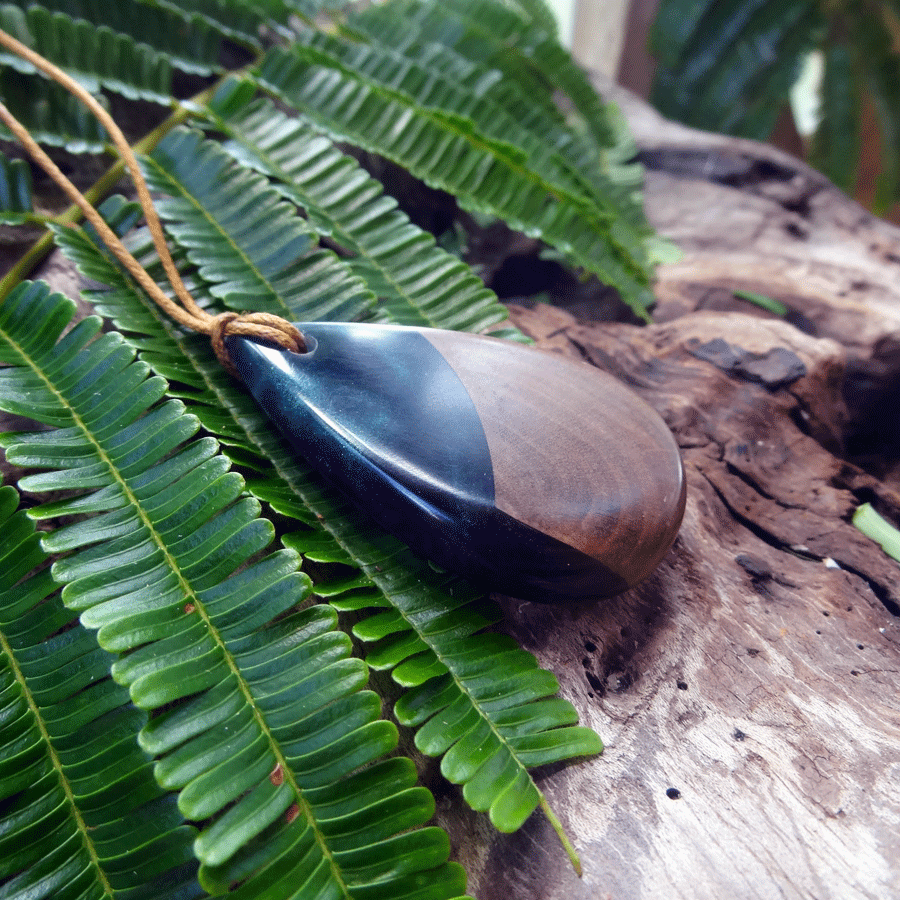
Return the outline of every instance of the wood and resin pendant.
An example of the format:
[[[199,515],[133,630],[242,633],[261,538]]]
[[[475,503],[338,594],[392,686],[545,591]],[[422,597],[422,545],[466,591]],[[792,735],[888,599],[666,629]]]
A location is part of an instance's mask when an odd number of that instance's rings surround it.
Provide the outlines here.
[[[298,323],[309,350],[300,355],[235,336],[226,339],[231,359],[261,408],[308,463],[391,533],[437,565],[466,576],[498,592],[535,601],[585,600],[613,595],[637,584],[656,567],[675,539],[685,507],[685,482],[679,453],[671,433],[656,412],[614,378],[595,368],[535,349],[479,335],[424,328],[343,323]]]

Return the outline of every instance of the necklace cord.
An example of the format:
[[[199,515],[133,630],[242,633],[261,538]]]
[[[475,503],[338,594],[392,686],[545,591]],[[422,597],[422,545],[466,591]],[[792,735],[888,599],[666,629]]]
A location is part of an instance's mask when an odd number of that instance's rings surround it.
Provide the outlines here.
[[[209,336],[213,349],[224,368],[236,377],[240,377],[230,359],[224,339],[230,335],[237,335],[273,343],[287,350],[303,354],[307,348],[303,334],[291,323],[277,315],[261,312],[211,314],[199,306],[185,286],[169,251],[161,223],[137,160],[124,134],[104,107],[72,77],[0,28],[0,45],[34,65],[84,103],[102,124],[128,168],[153,241],[172,289],[179,302],[175,302],[161,289],[110,228],[97,211],[35,141],[28,131],[0,101],[0,118],[26,150],[81,211],[110,250],[149,296],[175,321],[186,327]]]

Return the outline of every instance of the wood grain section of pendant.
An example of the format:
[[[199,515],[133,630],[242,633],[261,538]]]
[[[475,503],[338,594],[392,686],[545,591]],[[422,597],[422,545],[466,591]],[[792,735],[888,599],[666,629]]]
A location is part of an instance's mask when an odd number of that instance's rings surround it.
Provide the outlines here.
[[[620,576],[629,587],[638,583],[658,565],[676,537],[685,506],[685,483],[679,451],[669,429],[654,410],[614,378],[595,368],[541,351],[449,331],[425,330],[424,334],[457,373],[473,402],[485,433],[493,467],[496,508],[516,520],[583,552]]]

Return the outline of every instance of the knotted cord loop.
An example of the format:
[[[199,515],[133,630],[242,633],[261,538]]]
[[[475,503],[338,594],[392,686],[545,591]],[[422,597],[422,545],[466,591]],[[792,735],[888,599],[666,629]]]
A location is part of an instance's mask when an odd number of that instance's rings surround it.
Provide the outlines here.
[[[225,312],[210,318],[209,327],[209,334],[214,352],[222,365],[228,372],[236,377],[240,377],[229,356],[225,340],[230,335],[245,336],[272,343],[296,353],[306,353],[308,348],[304,336],[295,325],[276,315],[263,312],[238,313],[234,312]]]
[[[0,102],[0,117],[33,158],[59,186],[96,229],[106,245],[146,292],[165,312],[182,325],[210,336],[216,356],[229,373],[240,378],[228,355],[225,338],[232,334],[269,342],[293,352],[302,353],[308,349],[303,335],[292,323],[274,314],[258,312],[210,314],[199,306],[187,290],[170,255],[163,230],[136,158],[126,138],[110,115],[81,85],[56,66],[0,29],[0,45],[27,60],[66,89],[88,107],[107,131],[129,170],[154,243],[173,291],[180,302],[176,302],[165,294],[107,225],[98,212],[39,146],[25,127]]]

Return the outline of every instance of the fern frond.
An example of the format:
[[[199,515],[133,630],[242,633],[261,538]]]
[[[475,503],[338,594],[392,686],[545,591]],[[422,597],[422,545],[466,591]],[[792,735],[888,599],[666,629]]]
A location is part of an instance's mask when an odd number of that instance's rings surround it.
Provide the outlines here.
[[[242,164],[256,169],[275,181],[275,188],[305,211],[312,228],[338,245],[350,256],[349,264],[379,299],[382,317],[401,324],[434,326],[479,331],[506,318],[506,310],[466,264],[437,247],[432,236],[412,224],[393,199],[384,195],[382,184],[369,176],[360,166],[302,120],[289,117],[267,101],[245,102],[247,83],[225,85],[210,104],[215,127],[231,138],[224,146]]]
[[[196,863],[190,848],[195,831],[185,824],[172,796],[167,796],[154,781],[151,762],[138,748],[137,735],[147,716],[131,705],[127,691],[113,682],[109,671],[113,656],[97,647],[94,637],[77,623],[74,613],[63,607],[48,569],[32,574],[47,561],[34,527],[22,511],[16,511],[17,495],[12,487],[0,488],[0,693],[3,697],[0,719],[0,878],[3,896],[64,899],[115,896],[164,900],[187,900],[204,894],[196,882]]]
[[[509,5],[505,6],[492,0],[453,0],[437,5],[414,0],[393,0],[392,4],[364,9],[349,18],[349,25],[355,29],[361,29],[374,41],[382,40],[411,53],[414,46],[437,43],[472,61],[502,73],[504,78],[497,86],[514,85],[546,114],[558,119],[561,114],[553,101],[553,92],[561,89],[572,103],[576,134],[583,131],[603,160],[603,153],[616,152],[623,136],[609,119],[614,106],[602,101],[584,72],[574,63],[549,30]]]
[[[426,755],[441,757],[441,773],[451,782],[462,785],[464,798],[475,811],[488,811],[492,824],[502,831],[515,832],[544,800],[527,769],[531,767],[602,752],[602,743],[592,730],[577,725],[577,713],[569,703],[554,696],[560,688],[554,674],[539,668],[533,655],[520,649],[510,637],[483,632],[485,628],[499,622],[499,610],[464,583],[437,577],[423,564],[397,553],[369,556],[362,569],[389,600],[392,607],[355,625],[354,634],[369,645],[365,657],[371,668],[388,671],[405,692],[394,706],[399,723],[415,728],[415,744]],[[356,559],[366,559],[365,544],[348,528],[337,535]],[[285,537],[286,545],[305,553],[306,531]]]
[[[436,43],[464,58],[503,75],[485,90],[520,123],[567,160],[571,169],[579,173],[597,203],[611,204],[639,238],[647,258],[657,262],[666,248],[653,234],[642,208],[643,168],[634,161],[638,151],[617,105],[603,101],[585,74],[548,30],[511,5],[504,6],[493,0],[452,0],[439,4],[424,3],[419,0],[392,0],[391,4],[374,5],[351,16],[347,26],[355,37],[388,45],[410,57],[417,57],[423,48]],[[565,94],[569,107],[565,116],[558,104],[556,94]]]
[[[803,56],[814,47],[827,25],[819,4],[812,1],[767,0],[752,3],[720,4],[665,0],[650,35],[651,45],[661,60],[651,93],[653,104],[665,114],[692,125],[764,140],[770,135],[789,89],[796,79]]]
[[[35,140],[45,145],[64,147],[71,153],[98,153],[103,151],[107,141],[107,136],[95,117],[86,111],[85,107],[58,85],[36,75],[28,75],[5,67],[0,72],[0,95],[14,116],[27,127]],[[0,122],[0,137],[5,140],[14,140],[12,133]]]
[[[39,6],[31,6],[26,10],[4,4],[0,9],[0,27],[72,75],[89,91],[96,92],[102,87],[133,100],[144,99],[167,105],[171,102],[172,67],[166,55],[136,42],[133,38],[104,26],[96,27],[83,20],[75,20],[62,13],[53,13]],[[21,73],[32,74],[36,71],[32,65],[6,50],[0,50],[0,62]]]
[[[641,313],[651,301],[641,241],[610,209],[598,210],[592,199],[577,191],[564,167],[529,143],[528,151],[506,141],[494,131],[492,114],[446,81],[434,77],[383,48],[359,47],[320,35],[290,49],[274,48],[267,53],[256,75],[262,86],[302,111],[331,136],[388,157],[429,184],[455,194],[462,207],[498,216],[514,226],[553,245],[576,265],[618,288],[625,300]]]
[[[206,823],[194,842],[202,884],[219,892],[240,881],[235,897],[255,897],[273,888],[273,872],[294,873],[277,896],[313,895],[320,889],[345,898],[380,891],[399,899],[405,894],[440,900],[461,895],[461,870],[448,862],[448,838],[438,829],[420,827],[433,809],[424,789],[415,789],[412,763],[378,762],[397,745],[396,728],[379,719],[380,700],[365,689],[366,665],[350,656],[350,638],[335,629],[336,614],[325,606],[299,610],[310,581],[297,571],[297,554],[284,550],[259,557],[272,539],[272,525],[256,517],[259,507],[209,439],[190,440],[199,423],[176,401],[159,402],[166,389],[163,379],[151,376],[117,334],[96,335],[100,320],[86,319],[65,333],[73,306],[40,284],[22,284],[0,306],[0,358],[11,365],[0,371],[0,406],[49,426],[47,431],[4,438],[13,463],[46,470],[21,480],[29,491],[65,489],[78,495],[32,511],[34,516],[93,514],[57,529],[44,540],[48,549],[70,553],[53,564],[53,576],[66,583],[62,597],[109,651],[128,652],[113,663],[112,672],[139,707],[160,712],[140,732],[141,747],[158,757],[156,776],[165,788],[179,791],[178,808],[189,819]],[[371,812],[414,790],[414,812],[377,829],[374,842],[365,828],[344,828],[348,820],[365,823]]]
[[[558,38],[558,25],[555,14],[544,0],[502,0],[504,5],[524,14],[531,19],[539,26],[546,31],[548,35],[554,38]]]
[[[227,38],[251,50],[259,50],[262,46],[261,34],[265,21],[264,12],[255,4],[235,2],[231,0],[136,0],[142,6],[157,6],[179,17],[184,21],[190,23],[198,22]]]
[[[32,219],[32,186],[30,168],[25,160],[17,159],[11,160],[4,154],[0,153],[0,224],[20,224]]]
[[[221,37],[207,25],[196,19],[187,24],[183,17],[157,6],[112,3],[107,0],[41,0],[40,6],[49,12],[62,14],[73,20],[86,22],[93,28],[104,27],[117,34],[126,35],[136,42],[165,55],[176,69],[190,74],[209,75],[221,70],[218,60],[221,44]],[[24,10],[35,5],[31,0],[12,0]]]
[[[157,206],[175,241],[183,247],[214,295],[233,309],[266,311],[298,320],[298,310],[304,303],[312,318],[353,319],[375,303],[375,297],[358,277],[330,251],[315,250],[316,234],[261,176],[237,165],[217,144],[183,128],[168,134],[144,166],[151,187],[167,195]],[[309,310],[307,299],[315,294],[319,301]]]
[[[523,127],[520,121],[498,101],[490,89],[502,79],[500,73],[471,62],[437,44],[419,46],[416,60],[374,42],[364,45],[339,39],[320,32],[308,30],[300,33],[292,49],[298,57],[316,65],[325,65],[357,76],[365,83],[380,90],[388,97],[395,97],[409,105],[417,105],[440,121],[446,119],[457,129],[471,129],[493,154],[514,165],[522,165],[547,192],[582,201],[583,178],[534,133]],[[602,202],[596,205],[596,214],[601,216],[605,212]]]
[[[386,44],[409,58],[419,59],[427,54],[429,67],[434,65],[435,44],[444,48],[443,70],[453,66],[453,57],[476,64],[483,77],[471,89],[495,101],[522,127],[565,159],[570,170],[578,173],[583,187],[600,206],[611,203],[641,238],[650,257],[656,252],[642,205],[643,168],[632,161],[638,151],[616,106],[602,102],[586,76],[572,61],[567,52],[542,28],[536,28],[527,18],[490,0],[430,4],[415,0],[394,0],[392,4],[372,6],[349,18],[347,29],[355,38]],[[554,96],[563,87],[572,108],[566,119]],[[494,79],[484,79],[485,69],[493,70]]]

